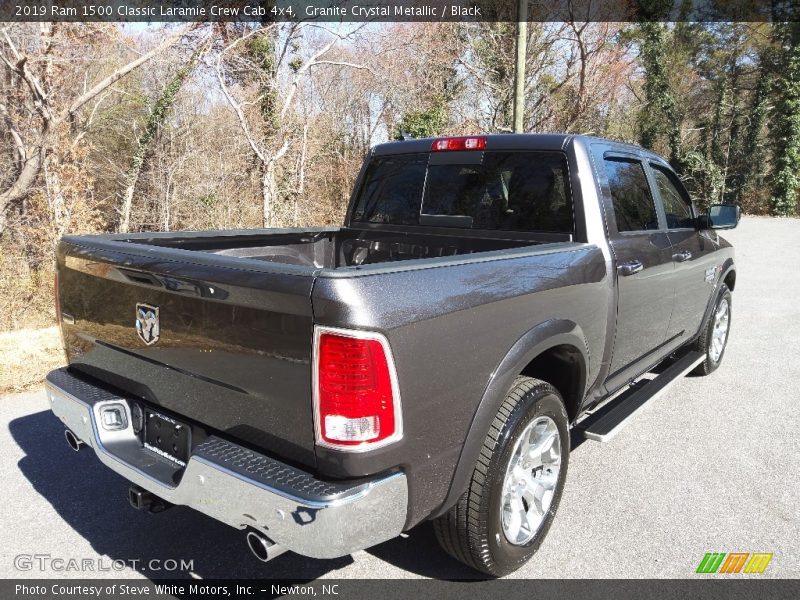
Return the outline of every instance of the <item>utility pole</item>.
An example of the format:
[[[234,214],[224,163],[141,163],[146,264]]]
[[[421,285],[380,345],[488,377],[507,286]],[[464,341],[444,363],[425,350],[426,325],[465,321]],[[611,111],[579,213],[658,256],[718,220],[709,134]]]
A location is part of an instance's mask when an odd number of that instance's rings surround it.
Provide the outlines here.
[[[525,64],[527,45],[527,32],[528,0],[519,0],[516,45],[515,88],[513,107],[513,129],[515,133],[523,133],[524,111]]]

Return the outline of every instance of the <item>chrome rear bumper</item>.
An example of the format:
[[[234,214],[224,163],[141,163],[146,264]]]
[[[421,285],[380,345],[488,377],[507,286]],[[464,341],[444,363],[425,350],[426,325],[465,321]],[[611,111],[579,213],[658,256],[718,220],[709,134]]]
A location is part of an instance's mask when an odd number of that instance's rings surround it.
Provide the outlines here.
[[[299,554],[315,558],[335,558],[369,547],[397,536],[403,530],[407,513],[408,494],[406,476],[400,471],[376,478],[347,482],[326,482],[298,469],[220,438],[212,436],[195,448],[184,470],[166,459],[145,450],[132,430],[129,405],[119,396],[75,377],[65,369],[58,369],[47,375],[46,388],[52,410],[79,439],[94,449],[101,462],[133,483],[173,504],[188,506],[235,528],[255,528],[276,543]],[[109,432],[100,426],[99,410],[110,403],[122,404],[128,412],[127,430]]]

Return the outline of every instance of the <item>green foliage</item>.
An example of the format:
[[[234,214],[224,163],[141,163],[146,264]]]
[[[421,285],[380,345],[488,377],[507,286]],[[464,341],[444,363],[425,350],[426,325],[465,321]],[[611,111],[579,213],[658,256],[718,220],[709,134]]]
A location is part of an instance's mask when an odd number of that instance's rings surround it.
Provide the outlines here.
[[[277,68],[275,50],[275,36],[273,32],[254,36],[247,41],[245,52],[256,65],[258,71],[251,74],[259,88],[259,103],[260,111],[264,124],[271,129],[277,128],[277,87],[275,83],[277,75]],[[295,58],[289,66],[296,71],[302,64],[301,59]]]
[[[422,103],[422,108],[405,112],[396,126],[393,138],[399,140],[406,134],[414,138],[431,137],[442,134],[449,122],[449,110],[450,104],[457,95],[461,88],[456,68],[451,64],[445,62],[434,65],[427,74],[431,82],[432,92]]]
[[[761,57],[757,82],[749,108],[746,112],[745,124],[741,135],[743,139],[735,150],[734,162],[738,167],[731,177],[729,200],[733,203],[740,204],[746,194],[754,191],[758,193],[763,188],[765,173],[766,158],[763,146],[760,142],[761,134],[767,119],[772,74],[770,70],[768,53],[764,52]]]
[[[185,65],[178,70],[162,91],[147,119],[144,130],[137,140],[137,145],[133,155],[127,177],[128,185],[135,186],[152,143],[166,119],[184,82],[193,71],[199,56],[197,51]]]
[[[743,204],[747,210],[787,215],[796,211],[795,189],[800,183],[795,177],[800,168],[800,72],[796,49],[791,43],[793,26],[743,23],[645,23],[637,25],[631,35],[639,48],[639,62],[644,74],[643,87],[645,103],[639,111],[639,143],[667,155],[685,179],[694,199],[701,205],[723,201]],[[768,143],[764,136],[768,125],[771,135]],[[774,150],[768,156],[764,147]]]
[[[772,128],[772,133],[774,140],[774,167],[772,179],[772,193],[770,199],[770,207],[773,214],[784,216],[794,214],[797,204],[797,194],[800,178],[798,171],[800,167],[800,23],[795,23],[779,25],[776,31],[781,45],[781,55],[778,62],[779,72],[775,87],[777,96],[775,105]]]
[[[446,103],[437,100],[432,107],[426,110],[415,111],[404,114],[396,130],[394,139],[398,140],[402,139],[404,134],[415,138],[432,137],[440,134],[447,123],[447,118]]]
[[[683,153],[681,174],[685,179],[687,186],[693,191],[693,195],[699,207],[705,210],[709,205],[721,202],[724,188],[725,179],[720,166],[705,153],[695,150],[690,150]]]
[[[196,62],[193,59],[188,64],[183,66],[167,84],[155,104],[148,118],[144,131],[139,137],[137,150],[134,155],[132,169],[139,170],[141,167],[148,148],[164,122],[175,101],[177,95],[186,79],[192,71]]]
[[[211,209],[217,204],[219,199],[215,191],[211,191],[199,197],[199,202],[207,208]]]
[[[726,150],[723,137],[724,122],[727,115],[726,106],[729,102],[729,97],[728,82],[726,77],[722,76],[717,83],[716,104],[712,121],[710,133],[710,146],[709,150],[711,160],[717,165],[723,165],[726,161]]]
[[[488,82],[494,89],[502,91],[495,98],[497,105],[496,116],[493,125],[497,129],[509,131],[512,125],[513,111],[513,95],[514,83],[516,22],[497,22],[495,23],[481,23],[477,34],[466,40],[468,50],[474,58],[474,62]],[[529,30],[529,53],[531,48],[530,40],[533,33]]]
[[[668,31],[663,23],[654,22],[640,24],[641,39],[640,54],[643,68],[645,72],[644,88],[646,103],[639,115],[640,125],[640,144],[647,148],[656,149],[662,139],[666,138],[670,153],[670,158],[673,163],[680,163],[680,121],[675,100],[671,92],[667,72]]]

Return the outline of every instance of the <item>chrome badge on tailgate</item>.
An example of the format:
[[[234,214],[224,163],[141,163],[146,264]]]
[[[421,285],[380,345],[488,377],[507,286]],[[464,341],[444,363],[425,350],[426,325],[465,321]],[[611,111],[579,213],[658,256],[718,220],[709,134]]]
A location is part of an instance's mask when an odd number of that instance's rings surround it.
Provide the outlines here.
[[[135,325],[138,337],[147,345],[155,344],[159,339],[160,335],[159,312],[158,307],[142,303],[137,303],[136,308],[136,316]]]

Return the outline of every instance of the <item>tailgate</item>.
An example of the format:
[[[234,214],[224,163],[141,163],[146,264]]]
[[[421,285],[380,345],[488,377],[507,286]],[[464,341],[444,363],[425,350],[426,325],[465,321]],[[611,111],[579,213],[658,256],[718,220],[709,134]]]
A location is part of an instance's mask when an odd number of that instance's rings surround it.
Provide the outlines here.
[[[87,375],[132,396],[138,397],[207,427],[291,461],[314,466],[314,450],[310,363],[312,332],[311,291],[315,272],[270,272],[271,265],[240,259],[236,266],[214,264],[215,256],[186,250],[150,251],[123,241],[92,246],[91,238],[73,238],[60,244],[57,255],[58,282],[64,339],[71,370]]]

